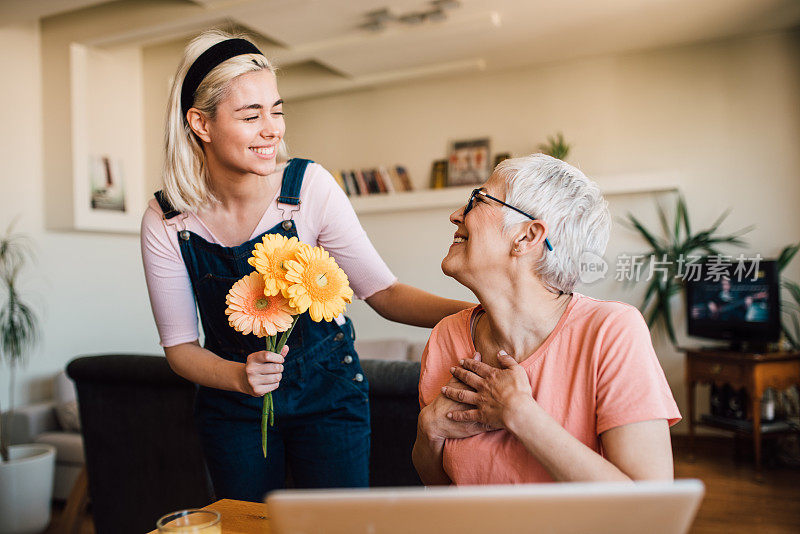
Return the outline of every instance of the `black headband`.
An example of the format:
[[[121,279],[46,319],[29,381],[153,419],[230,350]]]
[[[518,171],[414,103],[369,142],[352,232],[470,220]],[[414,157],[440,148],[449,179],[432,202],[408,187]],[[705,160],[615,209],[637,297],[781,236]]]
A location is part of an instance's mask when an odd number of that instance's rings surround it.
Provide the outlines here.
[[[196,90],[210,71],[223,62],[233,57],[246,54],[256,54],[263,55],[255,45],[245,39],[235,38],[220,42],[210,47],[197,58],[188,70],[182,84],[181,97],[181,107],[184,119],[188,110],[192,107]]]

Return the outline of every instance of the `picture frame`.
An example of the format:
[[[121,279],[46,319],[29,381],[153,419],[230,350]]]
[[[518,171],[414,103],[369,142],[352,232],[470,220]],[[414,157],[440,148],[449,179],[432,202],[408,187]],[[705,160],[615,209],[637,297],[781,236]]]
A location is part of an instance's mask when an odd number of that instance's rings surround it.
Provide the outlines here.
[[[113,158],[106,154],[90,157],[89,171],[90,187],[90,210],[106,210],[114,212],[126,212],[124,176],[122,172],[123,162],[118,158]]]
[[[142,108],[141,51],[134,47],[126,46],[102,49],[72,42],[70,46],[70,93],[72,166],[72,230],[138,234],[146,201],[144,194],[144,122]],[[117,105],[121,100],[130,104],[124,106]]]
[[[487,180],[491,172],[490,161],[490,138],[479,138],[477,139],[453,141],[451,144],[448,159],[447,186],[460,186],[480,184]]]

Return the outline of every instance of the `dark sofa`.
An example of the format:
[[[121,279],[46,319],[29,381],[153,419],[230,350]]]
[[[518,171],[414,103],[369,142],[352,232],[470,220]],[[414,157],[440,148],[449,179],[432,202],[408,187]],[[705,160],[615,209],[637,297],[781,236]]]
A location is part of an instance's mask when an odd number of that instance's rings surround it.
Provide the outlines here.
[[[164,357],[156,356],[112,354],[77,358],[68,365],[67,373],[75,382],[79,401],[93,515],[97,534],[120,534],[148,532],[162,514],[179,509],[205,506],[214,500],[192,416],[195,386],[171,371]],[[419,485],[420,481],[411,463],[411,451],[416,433],[416,421],[419,411],[417,389],[419,362],[364,360],[361,364],[370,383],[370,402],[372,429],[370,480],[371,486],[396,486]]]

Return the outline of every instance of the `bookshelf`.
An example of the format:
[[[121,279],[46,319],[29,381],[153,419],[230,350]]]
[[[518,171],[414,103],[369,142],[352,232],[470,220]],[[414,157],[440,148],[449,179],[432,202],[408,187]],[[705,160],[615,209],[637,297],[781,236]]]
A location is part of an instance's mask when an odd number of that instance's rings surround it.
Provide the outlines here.
[[[474,186],[465,186],[439,189],[425,189],[413,191],[349,197],[352,205],[357,214],[391,213],[411,211],[420,211],[445,208],[454,209],[466,203],[468,197]],[[599,184],[605,197],[621,195],[662,193],[678,191],[680,181],[677,173],[657,172],[659,173],[637,173],[595,177],[595,181]]]

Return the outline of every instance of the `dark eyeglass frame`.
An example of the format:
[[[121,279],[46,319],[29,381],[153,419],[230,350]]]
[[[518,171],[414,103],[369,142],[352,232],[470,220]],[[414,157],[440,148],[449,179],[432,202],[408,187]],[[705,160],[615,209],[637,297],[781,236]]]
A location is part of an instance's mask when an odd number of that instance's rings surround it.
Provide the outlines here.
[[[464,218],[474,206],[474,198],[479,195],[482,197],[488,198],[533,220],[539,219],[519,209],[496,198],[488,194],[480,188],[476,188],[471,193],[468,201],[463,213]],[[544,242],[549,251],[553,251],[553,247],[547,237]]]

